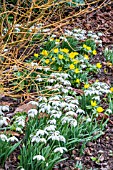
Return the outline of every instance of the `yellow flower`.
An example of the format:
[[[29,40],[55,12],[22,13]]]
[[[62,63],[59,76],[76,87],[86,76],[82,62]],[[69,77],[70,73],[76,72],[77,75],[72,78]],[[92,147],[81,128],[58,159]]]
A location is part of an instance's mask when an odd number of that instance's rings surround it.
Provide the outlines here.
[[[93,55],[96,55],[98,53],[96,52],[98,51],[94,50],[92,51]]]
[[[55,57],[54,58],[53,56],[52,61],[55,61]]]
[[[102,67],[101,63],[98,63],[97,62],[96,67],[100,69]]]
[[[64,57],[63,55],[59,54],[58,57],[61,61]]]
[[[83,44],[83,48],[87,49],[89,52],[91,49],[91,47],[90,47],[85,44]]]
[[[75,66],[73,64],[69,64],[71,65],[69,66],[71,70],[75,69]]]
[[[87,49],[89,52],[91,49],[91,47],[87,46],[86,50]]]
[[[97,105],[96,101],[91,100],[91,106],[95,107]]]
[[[72,52],[69,54],[69,58],[74,59],[74,57],[78,55],[80,53],[76,52]]]
[[[89,84],[85,84],[84,87],[86,89],[87,89],[91,86]]]
[[[47,50],[43,50],[41,53],[42,55],[47,56],[48,56],[48,54]]]
[[[86,54],[84,54],[84,58],[88,60],[89,58],[90,57]]]
[[[62,71],[62,67],[58,67],[58,70],[61,71]]]
[[[47,64],[49,64],[50,60],[48,59],[46,59],[45,62]]]
[[[112,88],[111,86],[110,91],[113,92],[113,87]]]
[[[80,72],[80,71],[77,67],[74,71],[76,74]]]
[[[68,53],[70,51],[68,49],[64,48],[65,49],[60,49],[61,52]]]
[[[76,83],[80,83],[80,79],[76,79],[75,83],[76,81]]]
[[[60,39],[57,39],[54,41],[59,42],[60,42]]]
[[[34,53],[34,57],[38,57],[39,55],[36,53]]]
[[[85,44],[83,44],[83,48],[87,48],[87,45]]]
[[[78,64],[80,61],[76,59],[74,59],[72,60],[74,64]]]
[[[58,53],[59,49],[58,51],[58,48],[56,48],[52,51],[54,51],[54,53]]]
[[[98,113],[100,113],[104,111],[105,110],[101,107],[99,107],[96,109]]]

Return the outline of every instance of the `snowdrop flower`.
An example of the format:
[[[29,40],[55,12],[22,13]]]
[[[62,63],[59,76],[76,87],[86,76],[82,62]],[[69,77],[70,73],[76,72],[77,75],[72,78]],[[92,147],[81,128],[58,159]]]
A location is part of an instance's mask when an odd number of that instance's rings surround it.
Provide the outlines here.
[[[50,31],[50,29],[48,28],[44,29],[41,31],[45,33]]]
[[[44,72],[45,70],[46,72],[50,70],[50,69],[51,68],[48,67],[44,68]]]
[[[41,161],[45,161],[45,158],[41,155],[37,155],[33,157],[33,160],[37,159],[38,161],[43,160]]]
[[[8,141],[8,139],[6,135],[2,134],[0,134],[0,139],[3,141]]]
[[[9,113],[9,106],[7,104],[6,106],[2,106],[2,111],[5,112],[3,111],[8,111]]]
[[[46,142],[47,142],[45,138],[41,138],[36,136],[33,136],[31,142],[36,142],[37,143],[42,142],[46,144]]]
[[[35,117],[33,116],[37,115],[37,110],[35,109],[30,109],[28,112],[28,117]]]
[[[8,141],[14,142],[15,141],[19,142],[17,141],[20,141],[14,136],[9,138],[8,137]]]
[[[43,130],[39,129],[36,133],[36,136],[42,135],[42,136],[46,134],[47,136],[48,134],[49,133],[45,130]]]
[[[73,120],[69,122],[71,126],[76,127],[77,125],[77,121],[78,120],[74,119]]]
[[[99,101],[100,101],[100,96],[94,96],[92,99]]]
[[[10,119],[8,117],[0,117],[0,128],[1,126],[6,125],[7,126],[8,125],[8,121],[10,121]],[[8,121],[7,120],[8,120]]]
[[[38,106],[38,102],[32,101],[31,101],[27,104],[30,104]]]
[[[21,128],[19,127],[17,127],[16,130],[17,131],[22,133],[23,132]]]
[[[106,112],[110,114],[112,113],[112,110],[110,109],[106,109]]]
[[[70,81],[66,80],[62,82],[64,83],[63,84],[67,86],[71,86],[71,85]]]
[[[31,62],[31,66],[34,67],[34,66],[38,66],[38,64],[33,62]]]
[[[48,82],[52,83],[57,81],[54,79],[48,79]]]
[[[42,82],[43,80],[41,77],[36,79],[38,82]]]
[[[77,114],[75,112],[71,111],[70,111],[66,113],[66,116],[73,116],[77,117]]]
[[[55,131],[56,127],[55,125],[51,125],[47,127],[44,129],[47,131]]]
[[[26,170],[23,168],[19,169],[22,170]]]
[[[56,114],[53,114],[49,117],[60,118],[62,115],[62,113],[60,112]]]
[[[59,147],[55,149],[54,150],[55,154],[57,152],[63,153],[65,150],[67,153],[67,149],[64,147]]]
[[[55,88],[65,88],[60,84],[56,84],[52,87]]]
[[[69,77],[70,77],[70,75],[66,73],[61,73],[61,76],[65,79]]]
[[[62,91],[64,93],[68,93],[68,89],[63,88]]]
[[[65,138],[61,135],[58,136],[53,134],[48,138],[48,140],[51,139],[54,141],[54,140],[61,141],[65,143],[66,142]]]
[[[79,108],[78,110],[77,108],[76,114],[81,113],[85,114],[85,111]]]
[[[48,123],[52,124],[56,124],[56,119],[51,119],[53,120],[50,120],[46,123],[50,124]]]
[[[91,122],[91,118],[87,118],[86,122],[87,120],[87,122]]]
[[[45,97],[39,96],[38,98],[40,103],[41,102],[44,101],[42,102],[47,102],[47,98]]]

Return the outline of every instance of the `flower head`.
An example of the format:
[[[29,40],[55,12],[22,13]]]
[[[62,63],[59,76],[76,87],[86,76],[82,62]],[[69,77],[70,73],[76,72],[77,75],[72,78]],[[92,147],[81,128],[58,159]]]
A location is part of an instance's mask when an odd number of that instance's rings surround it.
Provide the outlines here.
[[[65,49],[60,49],[61,52],[68,53],[70,51],[68,49],[64,48]]]
[[[64,57],[63,55],[59,54],[58,57],[61,61]]]
[[[101,67],[102,69],[102,64],[101,63],[97,63],[96,66],[96,67],[100,69]]]
[[[71,65],[69,66],[71,70],[75,69],[75,66],[73,64],[69,64]]]
[[[91,86],[89,84],[85,84],[84,87],[86,89],[87,89]]]
[[[52,51],[54,51],[54,53],[58,53],[59,49],[58,51],[58,48],[56,48]]]
[[[104,111],[105,110],[101,107],[99,107],[96,109],[98,113],[100,113]]]
[[[97,105],[96,101],[91,100],[91,106],[95,107]]]
[[[74,71],[77,75],[80,71],[77,67]]]
[[[45,61],[46,64],[49,64],[50,62],[49,58],[48,60],[47,58]]]
[[[74,59],[74,57],[78,55],[80,53],[76,52],[72,52],[69,54],[69,58]]]
[[[43,50],[41,53],[42,55],[47,56],[48,56],[48,54],[47,50]]]
[[[57,152],[64,153],[62,152],[66,151],[68,150],[64,147],[59,147],[55,149],[54,150],[55,154]]]
[[[110,90],[113,94],[113,87],[111,87]]]
[[[93,55],[96,55],[98,53],[96,52],[98,51],[94,50],[92,51]]]
[[[33,157],[33,160],[37,159],[38,161],[43,160],[41,161],[45,161],[45,158],[41,155],[37,155]]]
[[[39,55],[36,53],[34,53],[34,57],[38,57]]]

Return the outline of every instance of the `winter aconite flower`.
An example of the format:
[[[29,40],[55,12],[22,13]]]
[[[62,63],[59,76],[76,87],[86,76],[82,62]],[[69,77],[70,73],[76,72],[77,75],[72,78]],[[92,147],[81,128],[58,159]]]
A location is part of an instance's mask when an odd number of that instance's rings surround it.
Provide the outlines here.
[[[96,52],[98,51],[94,50],[92,51],[93,55],[96,55],[98,53]]]
[[[55,53],[58,53],[59,49],[58,51],[58,48],[56,48],[52,51]]]
[[[60,51],[66,53],[66,54],[70,51],[68,49],[64,48],[65,49],[60,49]]]
[[[55,61],[55,57],[54,58],[53,56],[52,61]]]
[[[111,86],[110,91],[113,92],[113,87],[112,88]]]
[[[47,64],[49,64],[50,60],[48,59],[46,59],[45,62]]]
[[[69,67],[71,70],[75,69],[75,66],[72,64],[71,63]]]
[[[63,55],[59,54],[58,57],[61,61],[64,57]]]
[[[89,60],[89,56],[86,54],[84,54],[84,58],[88,60]]]
[[[98,113],[100,113],[104,111],[105,110],[101,107],[99,107],[96,109]]]
[[[86,89],[87,89],[91,86],[89,84],[85,84],[84,87]]]
[[[38,57],[39,55],[36,53],[34,53],[34,57]]]
[[[48,56],[48,54],[47,50],[43,50],[41,53],[42,55],[47,56]]]
[[[78,55],[80,53],[76,52],[72,52],[69,54],[69,58],[74,59],[74,57]]]
[[[97,105],[96,101],[91,100],[91,106],[95,107]]]
[[[76,59],[74,59],[72,60],[74,64],[78,64],[80,61]]]
[[[77,75],[80,71],[77,67],[74,71]]]
[[[101,63],[98,63],[97,62],[96,67],[100,69],[101,67],[102,69],[102,67]]]
[[[76,79],[75,82],[79,84],[80,83],[80,79]]]

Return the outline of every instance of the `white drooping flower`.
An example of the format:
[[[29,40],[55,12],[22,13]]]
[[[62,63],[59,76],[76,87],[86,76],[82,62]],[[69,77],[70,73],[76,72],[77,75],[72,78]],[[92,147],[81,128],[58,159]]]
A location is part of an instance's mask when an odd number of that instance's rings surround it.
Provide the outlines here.
[[[38,102],[34,101],[30,101],[29,104],[30,104],[38,106]]]
[[[35,117],[37,114],[38,113],[36,109],[30,109],[28,112],[28,117]]]
[[[31,142],[36,142],[37,143],[41,142],[46,144],[46,142],[47,142],[45,138],[41,138],[36,136],[33,136]]]
[[[41,136],[45,135],[48,135],[48,132],[46,130],[42,130],[40,129],[36,132],[36,136],[38,136],[43,135]]]
[[[9,121],[11,120],[7,117],[0,117],[0,127],[4,126],[3,125],[7,126],[8,125],[8,121]]]
[[[11,136],[13,137],[8,138],[8,141],[14,142],[15,141],[19,142],[17,141],[19,141],[15,136]]]
[[[17,127],[16,130],[17,131],[21,133],[23,132],[21,128],[19,127]]]
[[[41,155],[35,155],[33,158],[33,160],[37,159],[37,161],[42,161],[40,160],[45,161],[45,158]]]
[[[78,108],[76,112],[76,114],[81,113],[85,114],[85,111],[80,108]]]
[[[8,139],[6,135],[2,134],[0,134],[0,139],[3,141],[8,141]]]
[[[2,111],[4,112],[5,111],[9,112],[9,106],[7,104],[6,106],[2,106]]]
[[[65,137],[61,135],[56,133],[52,133],[50,137],[49,135],[48,141],[50,139],[54,141],[54,140],[61,141],[65,143],[66,141]]]
[[[48,120],[48,122],[46,123],[51,124],[56,124],[56,119],[51,119],[53,120]]]
[[[55,125],[51,125],[47,127],[44,129],[47,131],[55,131],[56,127]]]
[[[57,152],[64,153],[62,152],[66,151],[68,150],[64,147],[59,147],[55,149],[54,150],[55,154]]]
[[[71,111],[70,111],[66,113],[66,116],[73,116],[77,117],[77,114],[75,112]]]

